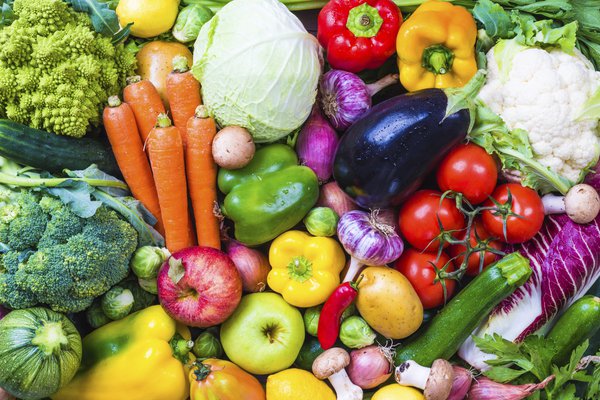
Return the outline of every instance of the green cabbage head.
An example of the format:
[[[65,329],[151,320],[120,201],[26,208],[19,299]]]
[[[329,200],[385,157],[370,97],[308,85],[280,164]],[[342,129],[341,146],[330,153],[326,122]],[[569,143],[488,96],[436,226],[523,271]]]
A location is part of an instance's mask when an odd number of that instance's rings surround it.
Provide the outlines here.
[[[301,126],[308,117],[315,99],[322,65],[322,52],[317,40],[307,32],[300,21],[279,0],[234,0],[227,4],[207,23],[203,25],[194,46],[194,64],[192,72],[202,85],[203,100],[210,113],[221,126],[238,125],[247,128],[257,143],[273,142],[289,134]]]

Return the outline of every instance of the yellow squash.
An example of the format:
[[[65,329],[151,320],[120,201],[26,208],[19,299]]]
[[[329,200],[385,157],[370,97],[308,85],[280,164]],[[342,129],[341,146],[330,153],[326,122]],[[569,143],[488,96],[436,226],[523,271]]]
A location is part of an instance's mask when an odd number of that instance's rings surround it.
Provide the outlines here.
[[[313,237],[302,231],[288,231],[276,238],[271,245],[269,252],[269,261],[272,267],[267,279],[268,285],[275,291],[281,294],[288,303],[297,307],[311,307],[323,303],[340,283],[339,275],[345,264],[345,255],[339,243],[332,238],[324,237]]]
[[[396,43],[401,84],[409,91],[413,91],[429,88],[463,87],[477,72],[477,66],[474,47],[477,36],[477,28],[473,16],[463,7],[454,5],[448,2],[432,0],[424,3],[404,22],[399,31]]]
[[[184,400],[189,396],[188,366],[195,360],[189,351],[192,344],[189,329],[178,324],[165,313],[161,306],[156,305],[137,312],[121,320],[112,322],[94,331],[83,339],[83,359],[80,369],[74,379],[51,398],[57,400]]]

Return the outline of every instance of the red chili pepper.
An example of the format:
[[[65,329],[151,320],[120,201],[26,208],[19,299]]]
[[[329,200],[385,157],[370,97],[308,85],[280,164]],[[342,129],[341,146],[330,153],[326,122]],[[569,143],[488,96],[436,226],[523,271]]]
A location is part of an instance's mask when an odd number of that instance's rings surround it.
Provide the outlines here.
[[[358,292],[358,285],[362,279],[362,274],[356,282],[345,282],[338,286],[323,305],[319,318],[317,334],[320,345],[325,350],[333,347],[338,338],[341,322],[341,318],[343,313],[351,304],[357,296]]]
[[[390,0],[330,0],[319,13],[317,37],[322,46],[326,49],[328,62],[334,68],[356,73],[365,69],[377,69],[395,52],[397,34],[402,23],[402,16],[397,6]]]

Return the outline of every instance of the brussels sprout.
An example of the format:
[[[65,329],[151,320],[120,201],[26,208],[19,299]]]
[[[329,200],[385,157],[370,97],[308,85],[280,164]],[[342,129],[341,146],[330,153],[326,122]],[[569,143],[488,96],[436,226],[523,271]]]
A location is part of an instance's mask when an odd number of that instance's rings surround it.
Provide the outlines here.
[[[168,256],[161,248],[149,246],[143,246],[136,250],[130,262],[130,266],[134,274],[139,278],[146,279],[156,278],[160,268]]]
[[[340,339],[344,345],[350,348],[357,349],[365,347],[373,344],[376,338],[376,334],[375,333],[365,320],[358,316],[351,316],[342,322],[340,330]]]
[[[318,207],[312,209],[307,215],[303,221],[308,231],[315,236],[326,236],[324,237],[333,236],[336,232],[339,218],[335,211],[327,207]]]
[[[208,7],[197,4],[193,4],[184,8],[179,14],[172,30],[173,36],[179,41],[185,43],[196,40],[197,37],[202,26],[212,18],[214,14]]]
[[[86,317],[89,324],[93,329],[96,329],[112,321],[112,320],[105,315],[101,305],[100,301],[96,300],[86,311]]]
[[[138,281],[140,287],[145,291],[151,294],[156,295],[158,294],[157,283],[157,279],[155,278],[145,279],[139,278]]]
[[[134,303],[134,297],[131,290],[123,288],[119,286],[115,286],[103,295],[101,302],[101,306],[104,313],[107,317],[113,320],[118,320],[123,318],[131,313]]]
[[[130,290],[132,294],[134,299],[134,303],[130,314],[146,308],[154,304],[157,298],[156,295],[149,292],[142,287],[138,282],[143,280],[141,279],[137,279],[133,276],[119,283],[119,287]],[[156,279],[151,279],[151,281],[156,281]]]
[[[318,325],[319,321],[320,313],[322,308],[322,304],[321,306],[317,306],[309,308],[305,311],[303,318],[304,322],[305,328],[308,334],[312,336],[317,336]]]
[[[223,353],[223,349],[221,343],[216,337],[216,336],[209,332],[204,332],[196,338],[192,351],[198,359],[203,360],[209,358],[218,358],[222,357]]]

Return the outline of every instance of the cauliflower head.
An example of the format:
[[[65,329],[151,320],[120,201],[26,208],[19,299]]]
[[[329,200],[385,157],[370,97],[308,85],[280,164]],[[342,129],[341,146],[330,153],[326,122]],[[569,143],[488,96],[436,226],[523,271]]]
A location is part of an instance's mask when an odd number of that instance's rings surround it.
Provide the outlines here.
[[[88,15],[74,11],[63,0],[15,0],[13,6],[16,21],[0,30],[0,115],[35,128],[73,137],[83,137],[91,125],[99,125],[102,109],[109,95],[118,93],[126,84],[126,77],[133,74],[135,67],[135,57],[121,44],[114,46],[109,38],[95,33]]]
[[[25,191],[15,196],[13,200],[0,208],[0,241],[4,250],[0,262],[0,303],[14,309],[24,308],[44,304],[58,312],[79,312],[89,307],[95,299],[128,276],[129,262],[138,244],[138,235],[134,228],[115,212],[103,206],[91,218],[81,219],[59,200],[53,197]]]
[[[577,120],[579,113],[586,102],[600,89],[600,72],[594,70],[593,66],[576,48],[573,54],[569,54],[559,49],[549,51],[539,48],[521,46],[511,41],[505,41],[490,50],[487,55],[488,67],[488,76],[486,84],[479,93],[479,98],[494,112],[499,115],[510,130],[522,129],[526,131],[536,160],[552,171],[574,182],[583,179],[582,172],[597,161],[600,150],[599,123],[598,119]]]

